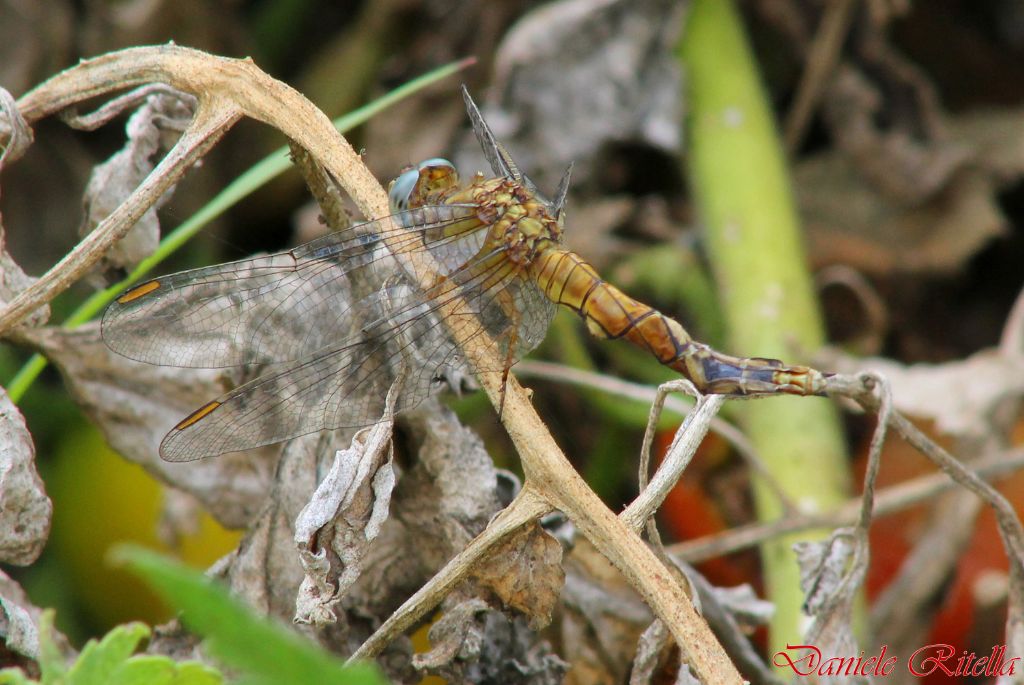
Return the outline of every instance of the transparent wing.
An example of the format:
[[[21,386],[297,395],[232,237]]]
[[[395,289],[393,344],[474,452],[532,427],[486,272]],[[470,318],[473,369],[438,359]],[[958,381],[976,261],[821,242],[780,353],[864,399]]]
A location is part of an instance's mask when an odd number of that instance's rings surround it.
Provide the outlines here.
[[[461,355],[435,308],[460,296],[464,305],[447,322],[470,339],[493,327],[503,327],[505,343],[515,340],[514,356],[525,352],[527,344],[543,336],[534,329],[546,329],[554,306],[544,298],[542,310],[527,317],[514,314],[524,332],[509,337],[508,307],[525,305],[544,295],[531,283],[512,273],[509,262],[496,253],[454,273],[449,286],[429,300],[419,290],[404,282],[389,286],[366,298],[362,310],[370,314],[357,339],[316,351],[304,359],[274,368],[197,410],[170,432],[161,444],[161,456],[168,461],[186,461],[268,444],[326,429],[369,425],[380,418],[386,393],[396,377],[402,377],[396,410],[410,409],[445,386],[445,381],[462,367]]]
[[[102,324],[103,339],[114,351],[144,362],[189,367],[219,367],[246,364],[268,364],[264,374],[198,409],[166,435],[160,454],[169,461],[184,461],[277,442],[320,430],[368,425],[379,418],[388,388],[397,376],[404,378],[396,409],[410,409],[462,372],[465,365],[448,329],[454,326],[463,340],[486,333],[500,342],[504,353],[494,363],[501,368],[526,353],[542,340],[555,307],[508,259],[503,245],[487,245],[487,233],[472,204],[419,207],[391,218],[409,228],[394,228],[385,221],[367,222],[286,252],[179,273],[145,282],[126,292],[105,313]],[[427,294],[414,285],[421,275],[407,271],[415,260],[402,259],[415,250],[425,250],[441,276]],[[452,301],[461,303],[446,327],[437,308]]]
[[[534,183],[520,169],[504,146],[496,140],[490,128],[469,93],[464,84],[462,90],[463,97],[475,136],[483,151],[484,155],[496,176],[512,179],[520,183],[539,199],[551,205],[539,191]],[[560,210],[561,204],[554,208]]]
[[[472,213],[472,206],[443,206],[420,208],[393,216],[396,223],[414,228],[412,233],[382,221],[368,222],[316,240],[290,251],[162,276],[133,287],[107,308],[102,320],[103,339],[113,351],[138,361],[169,366],[215,368],[257,363],[274,363],[300,359],[331,344],[346,341],[351,335],[352,322],[370,320],[369,302],[363,297],[396,268],[395,254],[384,247],[385,240],[394,240],[398,252],[426,248],[444,275],[464,267],[480,249],[485,232]]]

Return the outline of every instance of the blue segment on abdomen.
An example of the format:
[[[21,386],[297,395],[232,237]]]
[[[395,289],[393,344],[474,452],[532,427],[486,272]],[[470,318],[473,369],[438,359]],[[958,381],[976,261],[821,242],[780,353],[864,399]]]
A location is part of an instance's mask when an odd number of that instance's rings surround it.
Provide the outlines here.
[[[770,384],[774,384],[774,375],[775,369],[771,368],[742,367],[724,362],[712,357],[701,359],[703,365],[705,378],[710,381],[722,378],[742,378],[747,381],[758,381]]]

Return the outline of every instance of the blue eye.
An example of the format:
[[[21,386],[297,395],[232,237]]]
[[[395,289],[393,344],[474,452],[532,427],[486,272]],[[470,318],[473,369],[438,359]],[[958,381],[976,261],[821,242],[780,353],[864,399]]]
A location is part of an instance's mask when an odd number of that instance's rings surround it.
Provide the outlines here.
[[[411,195],[416,188],[421,172],[425,169],[440,167],[447,168],[450,172],[449,177],[455,177],[455,166],[449,161],[442,158],[432,158],[417,164],[415,168],[409,169],[404,172],[392,182],[389,191],[389,202],[392,212],[400,212],[408,209]]]
[[[415,168],[404,172],[394,180],[389,190],[389,201],[392,211],[404,211],[408,206],[409,197],[414,190],[419,177],[419,169]]]
[[[447,167],[454,171],[455,167],[450,161],[443,158],[432,158],[421,162],[416,166],[417,170],[421,170],[428,167]]]

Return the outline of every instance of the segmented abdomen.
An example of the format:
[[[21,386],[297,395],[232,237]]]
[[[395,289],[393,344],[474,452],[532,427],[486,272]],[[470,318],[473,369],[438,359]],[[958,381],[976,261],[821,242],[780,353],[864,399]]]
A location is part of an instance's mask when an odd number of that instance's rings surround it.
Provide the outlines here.
[[[635,300],[601,279],[594,268],[575,252],[552,247],[539,253],[530,266],[532,277],[548,298],[577,312],[594,336],[608,338],[623,338],[653,354],[659,361],[688,377],[702,392],[741,395],[785,393],[803,395],[824,394],[825,376],[816,370],[802,366],[784,366],[780,360],[736,357],[726,355],[693,340],[679,323],[647,305]]]

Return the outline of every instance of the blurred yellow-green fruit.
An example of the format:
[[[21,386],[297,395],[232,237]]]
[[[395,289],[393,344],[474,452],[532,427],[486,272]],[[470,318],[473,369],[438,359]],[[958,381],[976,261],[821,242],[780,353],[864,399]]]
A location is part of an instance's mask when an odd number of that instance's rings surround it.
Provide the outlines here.
[[[157,531],[165,488],[140,467],[125,460],[109,448],[97,429],[85,425],[65,437],[58,447],[56,457],[44,474],[47,490],[54,502],[54,516],[49,549],[59,569],[62,581],[68,583],[89,623],[100,631],[130,620],[141,620],[152,624],[167,620],[172,614],[141,582],[107,563],[107,552],[114,544],[130,542],[177,555],[189,564],[204,568],[236,546],[242,532],[226,530],[206,513],[201,514],[194,534],[185,534],[175,550],[158,540]]]

